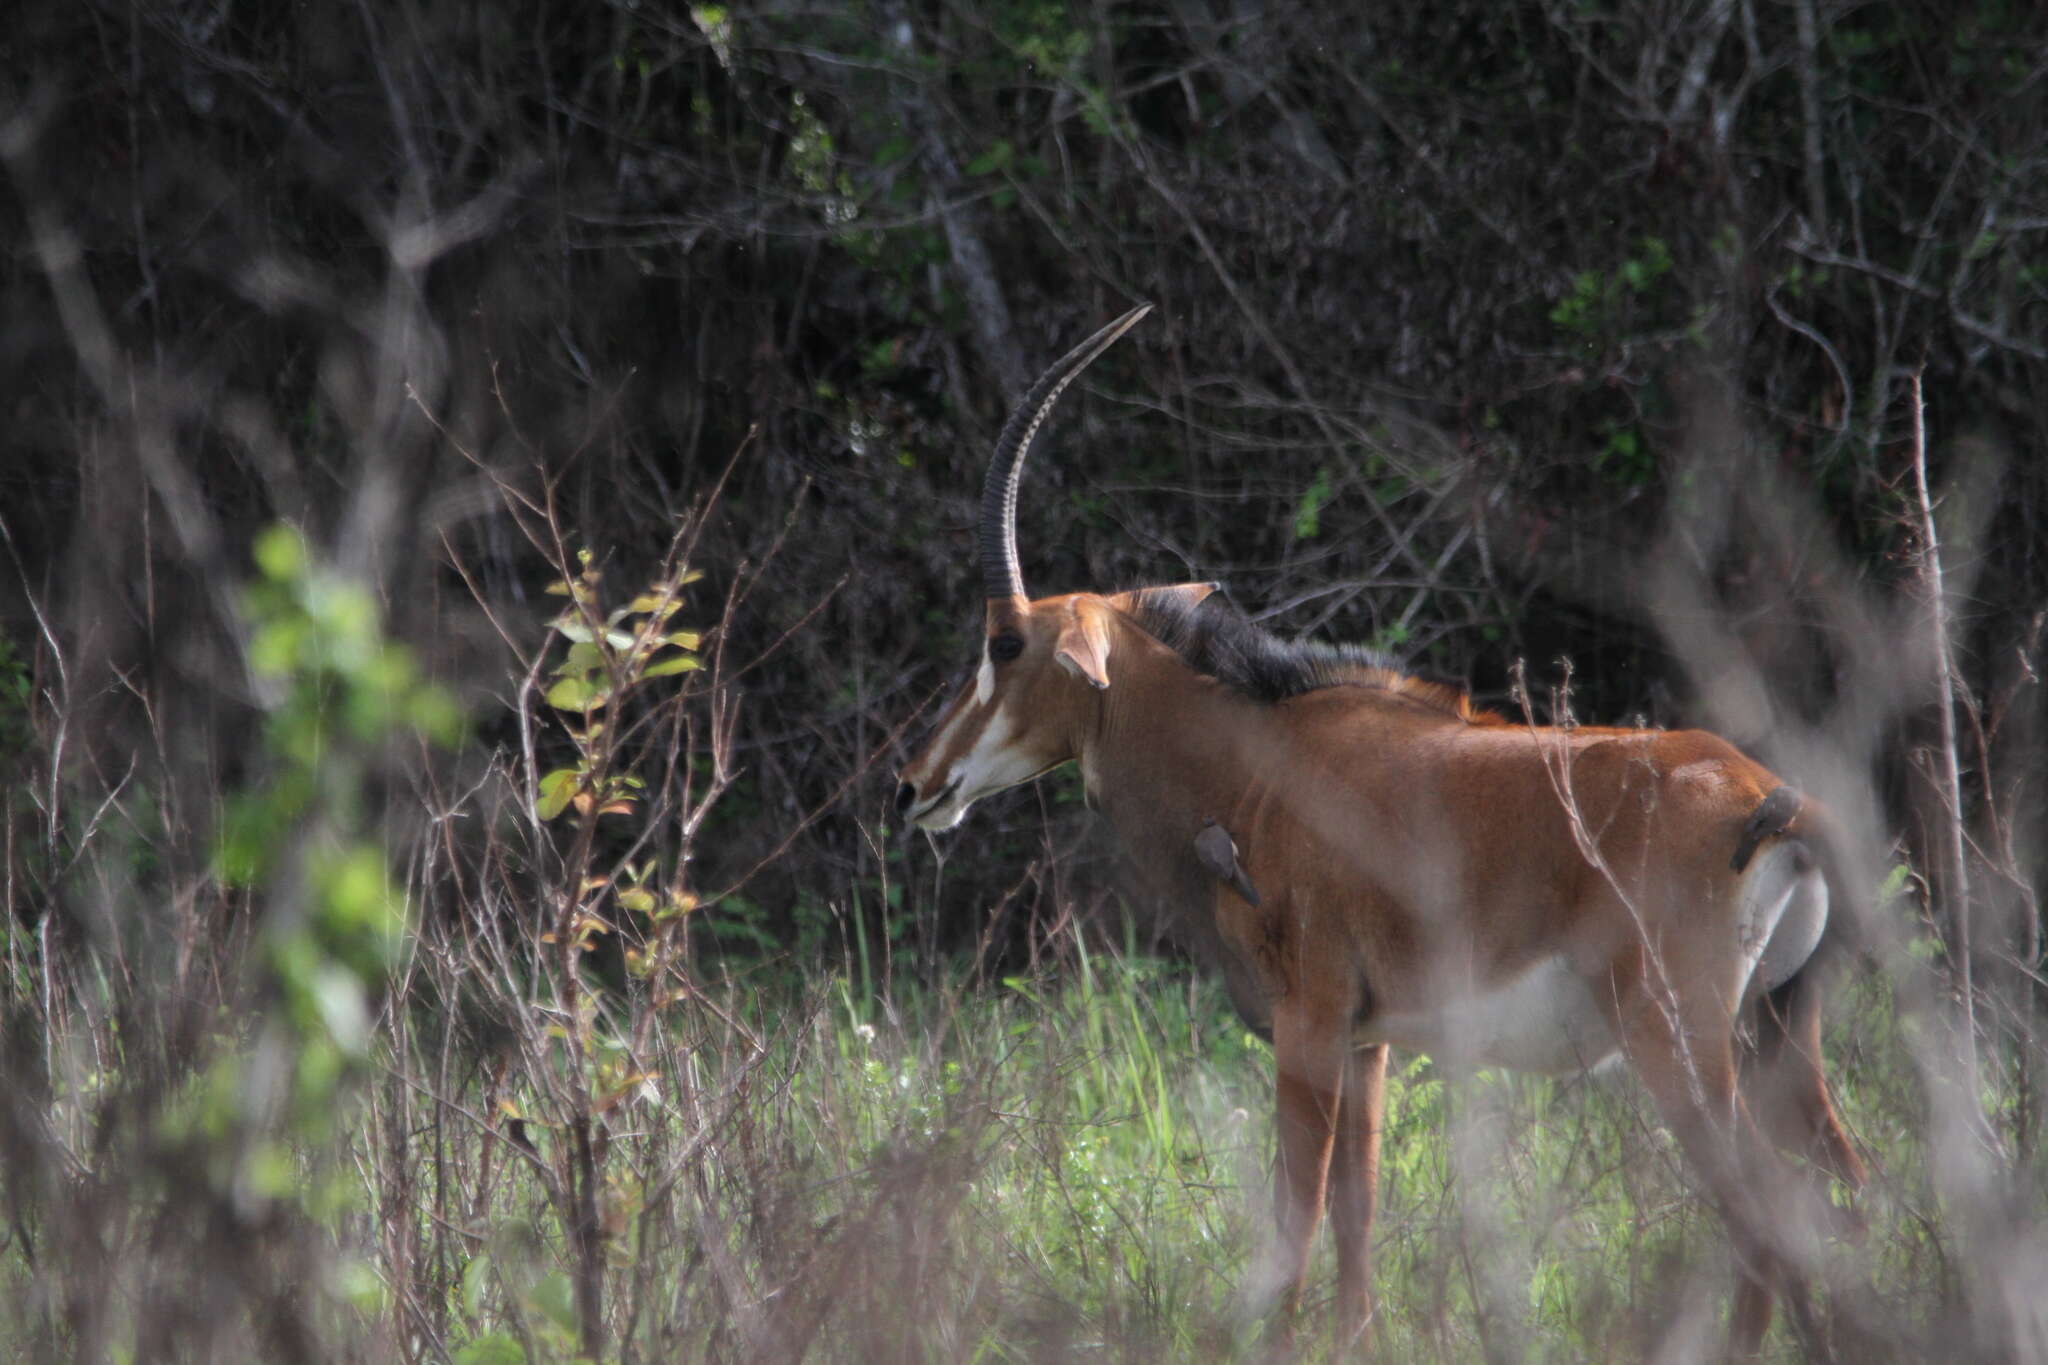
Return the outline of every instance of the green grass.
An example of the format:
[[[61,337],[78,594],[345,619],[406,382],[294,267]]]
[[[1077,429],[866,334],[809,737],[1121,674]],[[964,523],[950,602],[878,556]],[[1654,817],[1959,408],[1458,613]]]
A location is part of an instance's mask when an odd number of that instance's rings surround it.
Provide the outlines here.
[[[642,1210],[660,1237],[621,1240],[618,1261],[654,1252],[643,1273],[681,1289],[640,1325],[642,1350],[688,1360],[804,1351],[812,1358],[994,1361],[1252,1359],[1265,1324],[1248,1295],[1268,1223],[1271,1061],[1209,983],[1172,964],[1118,955],[1078,956],[1063,972],[971,989],[955,982],[864,1001],[845,980],[734,988],[763,1051],[699,1041],[684,1050],[707,1137],[685,1209]],[[1378,1242],[1379,1345],[1389,1359],[1467,1361],[1493,1353],[1555,1361],[1643,1358],[1674,1333],[1718,1344],[1729,1279],[1721,1225],[1691,1190],[1671,1141],[1624,1070],[1566,1082],[1483,1073],[1451,1088],[1426,1059],[1397,1056],[1392,1079]],[[1921,1152],[1882,993],[1862,990],[1836,1032],[1853,1037],[1844,1104],[1860,1135],[1886,1143],[1870,1241],[1850,1256],[1893,1300],[1936,1312],[1930,1244],[1914,1212]],[[644,1151],[625,1155],[641,1188],[657,1182],[678,1135],[653,1136],[680,1119],[674,1102],[632,1114]],[[1323,1355],[1332,1269],[1326,1235],[1315,1266],[1301,1344],[1309,1359]],[[482,1292],[453,1316],[456,1338],[488,1336],[517,1306]],[[508,1183],[494,1218],[516,1222],[535,1196]],[[1782,1332],[1770,1342],[1776,1358],[1798,1358]]]
[[[761,968],[676,1009],[648,1055],[631,1059],[634,1091],[602,1109],[605,1360],[1160,1361],[1264,1359],[1268,1320],[1254,1296],[1269,1228],[1271,1060],[1208,979],[1177,963],[1071,946],[1056,971],[991,982],[962,969],[903,976],[888,998],[862,994],[850,976]],[[1380,1358],[1421,1362],[1694,1359],[1718,1349],[1730,1280],[1726,1242],[1633,1079],[1622,1069],[1564,1082],[1485,1073],[1450,1084],[1427,1059],[1397,1054],[1390,1078],[1376,1272]],[[429,1008],[385,1016],[378,1061],[333,1120],[260,1148],[233,1181],[273,1225],[291,1213],[325,1250],[294,1275],[293,1292],[314,1301],[327,1358],[537,1365],[578,1359],[574,1250],[548,1187],[566,1169],[567,1125],[550,1126],[536,1078],[560,1053],[494,1054]],[[1837,1003],[1829,1051],[1845,1115],[1876,1168],[1863,1244],[1832,1249],[1857,1359],[1920,1359],[1966,1337],[1974,1247],[1930,1175],[1927,1111],[1888,988],[1866,979]],[[126,1309],[165,1275],[151,1260],[149,1207],[174,1195],[141,1181],[106,1260],[108,1359],[152,1354]],[[1299,1357],[1331,1359],[1332,1258],[1325,1234],[1311,1272]],[[41,1273],[18,1236],[0,1257],[7,1303],[35,1303]],[[0,1327],[0,1350],[64,1343],[65,1330],[19,1317]],[[1775,1329],[1765,1358],[1800,1359],[1790,1335]],[[248,1359],[270,1358],[253,1308]],[[2014,1189],[2039,1191],[2040,1171],[2022,1162]]]

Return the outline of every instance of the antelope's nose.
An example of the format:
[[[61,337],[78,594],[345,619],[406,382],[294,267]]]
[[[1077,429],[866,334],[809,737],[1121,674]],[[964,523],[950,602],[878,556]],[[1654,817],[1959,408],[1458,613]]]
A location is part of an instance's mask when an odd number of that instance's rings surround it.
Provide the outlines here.
[[[905,781],[900,783],[895,796],[895,809],[900,814],[906,813],[914,803],[917,795],[916,788],[909,782]]]

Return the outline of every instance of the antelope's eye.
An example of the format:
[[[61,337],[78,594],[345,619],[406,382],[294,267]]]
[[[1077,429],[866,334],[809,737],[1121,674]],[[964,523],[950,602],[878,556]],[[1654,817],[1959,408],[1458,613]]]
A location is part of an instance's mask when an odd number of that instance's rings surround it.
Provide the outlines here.
[[[992,638],[987,645],[989,658],[994,662],[1003,663],[1016,659],[1023,652],[1024,644],[1020,636],[1013,633],[1005,633]]]

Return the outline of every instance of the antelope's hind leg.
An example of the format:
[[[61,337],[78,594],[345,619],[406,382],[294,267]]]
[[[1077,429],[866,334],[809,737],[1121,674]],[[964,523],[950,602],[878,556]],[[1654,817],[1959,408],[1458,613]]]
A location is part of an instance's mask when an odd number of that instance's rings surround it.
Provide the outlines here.
[[[1742,1103],[1765,1141],[1800,1160],[1798,1168],[1784,1170],[1785,1186],[1777,1205],[1793,1239],[1815,1244],[1822,1235],[1857,1240],[1863,1233],[1862,1215],[1853,1207],[1838,1207],[1829,1198],[1830,1175],[1854,1194],[1866,1181],[1866,1169],[1837,1116],[1821,1064],[1821,1000],[1812,966],[1756,1002],[1742,1055],[1739,1082]],[[1806,1297],[1804,1279],[1788,1267],[1787,1303],[1796,1325],[1816,1355],[1826,1347],[1826,1323],[1815,1315]],[[1767,1323],[1771,1305],[1768,1290],[1745,1279],[1738,1288],[1736,1317],[1751,1313]]]
[[[1813,1319],[1804,1284],[1805,1238],[1800,1229],[1783,1227],[1778,1220],[1796,1180],[1791,1167],[1757,1128],[1738,1091],[1734,1032],[1725,1005],[1709,990],[1674,996],[1670,981],[1639,956],[1627,971],[1616,970],[1611,1021],[1633,1065],[1722,1218],[1734,1250],[1737,1284],[1728,1324],[1727,1353],[1730,1360],[1752,1359],[1759,1353],[1776,1298],[1784,1300],[1796,1333],[1810,1356],[1826,1359],[1825,1345]]]
[[[1774,1144],[1840,1181],[1851,1193],[1861,1189],[1867,1178],[1864,1165],[1838,1118],[1822,1066],[1821,991],[1811,966],[1762,998],[1754,1005],[1753,1037],[1744,1051],[1740,1082],[1744,1098],[1761,1130]],[[1860,1218],[1852,1211],[1827,1205],[1824,1181],[1813,1182],[1832,1232],[1853,1236],[1860,1232]]]

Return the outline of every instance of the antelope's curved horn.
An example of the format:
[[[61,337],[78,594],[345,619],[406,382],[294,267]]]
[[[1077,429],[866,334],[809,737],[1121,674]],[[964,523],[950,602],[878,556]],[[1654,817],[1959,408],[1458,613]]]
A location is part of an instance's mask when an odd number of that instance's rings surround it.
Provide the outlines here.
[[[1071,381],[1150,310],[1150,303],[1139,305],[1090,336],[1043,373],[1010,416],[998,438],[984,485],[980,518],[979,542],[981,569],[988,599],[1020,598],[1024,593],[1016,546],[1015,517],[1018,486],[1024,458],[1037,431]]]

